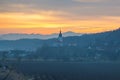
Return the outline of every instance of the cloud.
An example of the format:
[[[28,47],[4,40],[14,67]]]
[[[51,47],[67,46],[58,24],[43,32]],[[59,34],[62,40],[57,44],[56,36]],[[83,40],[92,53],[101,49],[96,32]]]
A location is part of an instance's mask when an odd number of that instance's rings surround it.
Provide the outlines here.
[[[104,0],[74,0],[72,1],[81,2],[97,2],[106,1]]]
[[[78,0],[0,0],[0,25],[5,27],[8,28],[48,28],[58,28],[62,26],[63,26],[65,30],[67,30],[71,29],[78,32],[78,31],[82,29],[83,31],[87,32],[86,29],[91,29],[91,26],[95,31],[94,27],[95,28],[99,31],[98,29],[103,30],[110,28],[111,29],[116,28],[112,26],[120,26],[119,24],[120,18],[120,1],[118,0]],[[110,27],[111,25],[112,27],[112,28]]]
[[[82,16],[101,16],[105,15],[114,16],[120,16],[120,4],[119,6],[120,1],[118,0],[113,0],[115,1],[111,0],[77,0],[81,3],[71,0],[0,0],[0,12],[13,12],[17,13],[15,12],[29,13],[33,13],[41,11],[46,11],[61,12],[68,13],[73,15]],[[96,3],[90,3],[92,2],[98,2]],[[82,3],[80,2],[84,2],[86,3]],[[65,17],[64,14],[63,16]]]

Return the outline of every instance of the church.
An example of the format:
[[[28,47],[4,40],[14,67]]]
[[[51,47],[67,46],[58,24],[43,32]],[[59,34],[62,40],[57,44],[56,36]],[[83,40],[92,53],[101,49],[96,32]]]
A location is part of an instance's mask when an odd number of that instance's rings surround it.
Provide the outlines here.
[[[61,28],[58,35],[58,36],[56,40],[53,44],[52,46],[56,47],[69,46],[77,46],[77,44],[76,43],[72,43],[66,42],[62,39],[64,39],[63,36]]]
[[[57,46],[63,46],[63,37],[61,29],[60,30],[58,37]]]
[[[58,40],[59,44],[62,44],[63,42],[63,38],[61,30],[60,29],[59,37],[58,35]]]

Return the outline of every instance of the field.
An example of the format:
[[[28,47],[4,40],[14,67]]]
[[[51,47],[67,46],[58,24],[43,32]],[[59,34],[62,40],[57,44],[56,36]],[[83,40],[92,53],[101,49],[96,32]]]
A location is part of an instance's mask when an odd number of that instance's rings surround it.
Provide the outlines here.
[[[14,62],[8,64],[17,64],[15,65],[14,66],[14,67],[18,73],[23,73],[24,75],[36,78],[35,80],[120,80],[120,63],[116,62],[117,63],[111,62],[106,62],[102,63],[104,62],[98,63],[97,62],[91,63],[87,63],[71,62],[29,62],[13,63]]]

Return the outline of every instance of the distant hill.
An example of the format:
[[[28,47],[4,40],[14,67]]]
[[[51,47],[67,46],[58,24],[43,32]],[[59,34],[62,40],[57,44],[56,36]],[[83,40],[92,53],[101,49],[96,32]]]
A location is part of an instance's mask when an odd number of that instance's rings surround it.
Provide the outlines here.
[[[58,37],[58,34],[56,33],[48,35],[36,34],[21,34],[13,33],[11,34],[6,34],[0,35],[0,40],[13,40],[26,39],[49,39]],[[68,32],[63,33],[64,37],[73,36],[79,36],[83,35],[79,33],[75,33],[70,31]]]
[[[81,36],[77,36],[75,34],[75,36],[73,35],[69,37],[64,37],[64,44],[69,46],[69,44],[76,44],[74,45],[82,48],[94,47],[95,49],[95,47],[98,48],[109,48],[109,47],[118,49],[119,47],[120,49],[120,29],[117,29],[117,30],[100,33],[94,34],[85,34]],[[35,50],[35,49],[40,47],[44,44],[51,45],[55,44],[57,40],[56,37],[57,39],[57,34],[55,38],[43,40],[39,39],[28,39],[12,40],[0,40],[0,50],[4,50],[17,49],[31,50]],[[71,32],[67,32],[69,33],[66,33],[66,35],[69,34],[71,34]],[[32,35],[33,37],[35,36],[33,35]],[[65,36],[64,33],[63,35]]]

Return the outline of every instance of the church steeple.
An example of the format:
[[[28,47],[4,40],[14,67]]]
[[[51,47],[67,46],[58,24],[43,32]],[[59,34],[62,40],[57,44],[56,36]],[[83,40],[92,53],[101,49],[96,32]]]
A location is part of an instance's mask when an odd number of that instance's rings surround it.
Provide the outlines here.
[[[60,28],[59,38],[60,37],[62,37],[62,33]]]
[[[60,28],[59,37],[58,35],[58,40],[59,42],[63,42],[62,32]]]

